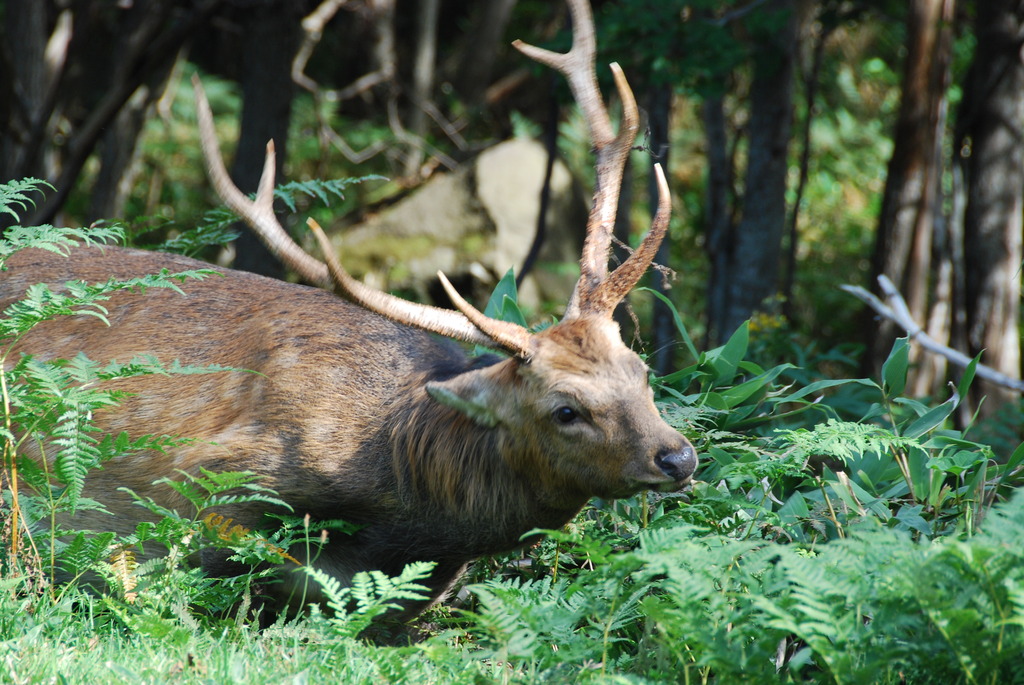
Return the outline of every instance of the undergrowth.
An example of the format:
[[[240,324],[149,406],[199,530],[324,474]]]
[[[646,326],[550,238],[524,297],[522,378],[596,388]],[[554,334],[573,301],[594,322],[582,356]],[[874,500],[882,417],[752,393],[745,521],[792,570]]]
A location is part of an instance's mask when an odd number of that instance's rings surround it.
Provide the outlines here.
[[[973,376],[973,366],[945,401],[933,404],[904,396],[909,342],[898,339],[879,380],[814,377],[810,350],[793,353],[802,363],[761,367],[754,359],[748,327],[743,326],[720,348],[701,352],[680,327],[692,363],[654,383],[664,416],[697,445],[703,458],[698,480],[686,493],[595,502],[565,527],[523,553],[480,560],[460,593],[384,645],[368,638],[375,619],[395,603],[418,597],[430,565],[412,565],[394,579],[379,573],[359,574],[349,588],[307,568],[328,601],[305,615],[261,626],[256,591],[272,564],[298,565],[289,552],[295,545],[316,545],[318,525],[293,517],[278,531],[251,531],[218,514],[222,505],[244,501],[283,505],[250,474],[202,472],[163,480],[189,503],[183,512],[135,498],[152,516],[130,535],[75,530],[73,512],[100,505],[90,499],[85,474],[107,461],[141,450],[174,450],[187,436],[102,435],[93,418],[121,400],[108,381],[141,374],[220,373],[226,369],[184,367],[172,360],[140,359],[121,365],[88,359],[42,360],[16,355],[12,346],[39,321],[75,313],[107,319],[110,294],[158,287],[183,289],[204,271],[101,283],[32,288],[0,316],[3,482],[0,576],[0,680],[13,683],[194,682],[664,683],[1003,683],[1024,682],[1024,496],[1017,494],[1024,448],[1002,455],[950,421]],[[114,225],[85,230],[13,227],[0,241],[0,263],[27,246],[66,252],[80,243],[119,241],[122,231]],[[17,216],[37,195],[43,184],[29,180],[0,186],[0,213]],[[209,553],[228,555],[241,567],[237,577],[211,579],[187,560]],[[517,319],[513,285],[504,279],[487,311]],[[180,240],[185,250],[199,249],[223,230],[211,224]],[[844,355],[829,352],[828,367],[840,366]]]

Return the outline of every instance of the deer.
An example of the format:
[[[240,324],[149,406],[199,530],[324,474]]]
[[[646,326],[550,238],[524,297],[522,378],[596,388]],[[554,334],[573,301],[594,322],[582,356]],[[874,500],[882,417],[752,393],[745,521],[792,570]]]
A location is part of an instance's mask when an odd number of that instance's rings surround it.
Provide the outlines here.
[[[432,561],[428,598],[407,608],[409,617],[444,597],[470,563],[482,556],[517,549],[537,539],[536,529],[560,529],[593,497],[622,498],[645,490],[676,491],[690,483],[699,462],[692,443],[664,420],[655,404],[645,361],[625,345],[612,313],[649,267],[667,229],[672,204],[664,172],[654,167],[661,197],[648,234],[626,260],[609,271],[610,246],[624,166],[639,127],[638,107],[621,68],[611,65],[623,113],[617,134],[596,80],[594,23],[586,0],[568,0],[573,26],[573,47],[564,55],[515,41],[521,53],[564,74],[585,116],[596,158],[596,182],[580,264],[580,275],[560,321],[538,332],[486,316],[459,295],[442,273],[438,275],[456,309],[413,303],[363,284],[344,269],[323,231],[311,224],[324,261],[309,255],[283,228],[273,211],[274,145],[268,142],[263,176],[254,200],[237,190],[225,168],[201,83],[194,80],[203,153],[214,190],[307,285],[288,283],[176,256],[119,247],[78,247],[69,256],[28,249],[13,256],[0,279],[0,297],[5,305],[32,284],[131,277],[162,270],[214,269],[220,277],[183,284],[184,295],[168,291],[116,295],[109,305],[109,325],[90,316],[68,316],[44,322],[18,343],[18,351],[44,358],[69,358],[84,350],[94,359],[125,361],[143,353],[167,361],[253,370],[184,376],[146,376],[118,381],[129,394],[120,405],[96,415],[104,431],[190,437],[166,450],[113,459],[87,475],[84,491],[114,514],[82,510],[74,520],[76,527],[130,533],[144,514],[125,489],[173,510],[188,503],[157,479],[201,470],[254,472],[298,515],[317,521],[342,519],[358,527],[352,534],[330,534],[313,559],[294,548],[289,553],[346,583],[360,571],[377,570],[396,576],[412,561]],[[274,606],[286,611],[305,582],[305,574],[282,573],[280,582],[267,589]],[[251,529],[264,525],[268,507],[249,503],[218,512]],[[213,553],[198,560],[210,574],[238,574],[237,566]],[[488,347],[494,353],[472,357],[464,344]]]

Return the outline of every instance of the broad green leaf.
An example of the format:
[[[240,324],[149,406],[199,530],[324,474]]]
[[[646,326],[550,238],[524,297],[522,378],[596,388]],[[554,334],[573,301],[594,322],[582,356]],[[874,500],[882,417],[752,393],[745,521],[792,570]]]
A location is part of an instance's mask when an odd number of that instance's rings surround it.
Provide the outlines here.
[[[1010,470],[1016,469],[1024,460],[1024,443],[1021,443],[1012,453],[1007,461],[1007,469]]]
[[[737,370],[747,351],[749,342],[749,322],[744,322],[733,334],[725,345],[708,353],[708,358],[716,374],[714,385],[719,386],[731,382],[734,378]]]
[[[784,525],[789,525],[796,526],[803,520],[808,520],[811,516],[806,500],[802,493],[798,492],[794,492],[779,509],[777,513]]]
[[[882,368],[883,388],[889,398],[894,397],[902,394],[905,388],[909,361],[909,338],[903,337],[895,340],[891,351]]]
[[[979,362],[981,354],[979,353],[967,366],[964,370],[963,374],[957,388],[957,394],[962,398],[966,396],[975,376],[977,366]]]
[[[504,321],[510,321],[526,328],[527,324],[524,316],[518,305],[518,296],[515,278],[514,269],[509,269],[495,287],[490,296],[483,313],[488,317]],[[477,345],[473,352],[478,355],[495,352],[483,346]]]
[[[796,367],[790,364],[782,364],[758,376],[731,388],[723,390],[720,394],[731,407],[737,406],[755,394],[770,386],[777,377],[783,372]]]
[[[526,327],[526,322],[518,306],[518,296],[514,270],[510,268],[497,284],[492,292],[484,311],[485,316],[515,323]]]
[[[960,450],[951,455],[944,454],[930,460],[928,464],[929,468],[943,473],[947,473],[958,476],[968,470],[978,465],[986,460],[985,456],[975,451]]]
[[[904,527],[908,529],[915,530],[926,536],[931,536],[933,532],[931,524],[920,515],[924,508],[922,504],[908,504],[901,506],[895,515],[896,520]]]
[[[956,408],[959,403],[959,397],[955,396],[940,405],[931,409],[914,421],[903,432],[903,436],[911,438],[917,438],[923,436],[942,424]]]

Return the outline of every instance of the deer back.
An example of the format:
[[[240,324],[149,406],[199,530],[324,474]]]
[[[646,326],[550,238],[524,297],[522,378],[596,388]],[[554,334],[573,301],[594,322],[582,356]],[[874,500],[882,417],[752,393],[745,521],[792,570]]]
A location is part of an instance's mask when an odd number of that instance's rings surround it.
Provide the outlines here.
[[[353,462],[362,441],[383,425],[385,407],[423,377],[467,363],[455,344],[408,327],[397,325],[319,289],[290,284],[242,272],[218,270],[215,276],[183,283],[184,294],[153,288],[144,294],[118,293],[108,305],[110,326],[89,315],[68,316],[43,323],[18,343],[16,350],[47,358],[70,358],[83,351],[96,361],[128,361],[138,355],[153,355],[162,362],[233,367],[236,371],[166,377],[158,374],[119,381],[115,385],[132,393],[120,406],[97,417],[103,428],[131,433],[179,436],[195,441],[165,453],[151,453],[108,464],[88,477],[89,496],[127,506],[121,487],[157,496],[152,481],[180,470],[250,470],[264,475],[267,485],[288,496],[299,495],[320,502],[369,500],[377,489],[371,467],[390,473],[390,455],[365,454],[358,465]],[[97,281],[138,276],[165,268],[176,271],[211,267],[184,257],[115,248],[79,248],[67,258],[36,249],[14,254],[0,280],[4,307],[33,283],[61,284],[69,280]],[[122,524],[134,526],[130,516]]]

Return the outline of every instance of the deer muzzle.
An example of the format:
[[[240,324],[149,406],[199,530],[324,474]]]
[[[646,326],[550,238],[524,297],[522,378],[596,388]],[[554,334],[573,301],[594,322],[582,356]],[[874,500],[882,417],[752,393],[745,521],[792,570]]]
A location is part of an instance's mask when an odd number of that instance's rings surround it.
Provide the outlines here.
[[[678,484],[684,483],[690,479],[696,470],[698,460],[694,448],[689,445],[680,449],[661,453],[655,457],[655,464],[664,474]]]

